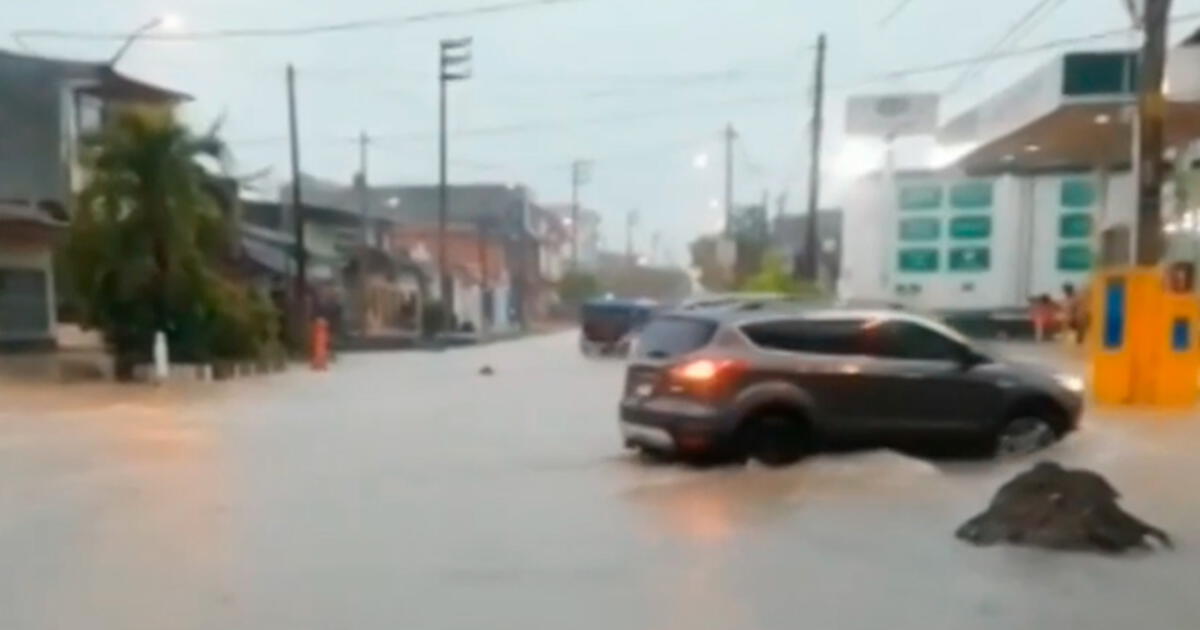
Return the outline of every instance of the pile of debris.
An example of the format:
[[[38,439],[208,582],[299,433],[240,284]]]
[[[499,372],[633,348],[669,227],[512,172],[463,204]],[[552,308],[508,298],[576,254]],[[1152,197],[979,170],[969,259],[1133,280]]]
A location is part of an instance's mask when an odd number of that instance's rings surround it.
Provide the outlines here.
[[[1149,548],[1149,539],[1156,539],[1164,548],[1173,546],[1170,537],[1162,530],[1146,523],[1122,510],[1117,504],[1119,493],[1101,475],[1085,470],[1068,470],[1055,463],[1043,462],[1012,479],[997,491],[986,511],[967,521],[955,532],[958,538],[977,545],[1008,543],[1064,550],[1083,550],[1119,552],[1132,548]]]

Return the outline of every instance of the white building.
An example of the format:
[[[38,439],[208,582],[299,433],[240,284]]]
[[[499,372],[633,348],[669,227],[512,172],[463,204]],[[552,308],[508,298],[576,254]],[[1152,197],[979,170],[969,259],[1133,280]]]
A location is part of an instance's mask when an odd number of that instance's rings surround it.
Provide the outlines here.
[[[945,169],[873,173],[855,182],[844,201],[845,241],[840,292],[843,298],[892,301],[932,310],[989,309],[1024,306],[1031,295],[1060,295],[1063,283],[1085,285],[1096,260],[1117,264],[1131,260],[1135,199],[1130,169],[1136,59],[1132,52],[1066,53],[1008,89],[943,125],[937,133],[940,146],[961,148],[962,156]],[[1189,156],[1200,131],[1200,106],[1185,101],[1193,94],[1169,89],[1166,140],[1181,156]],[[1200,71],[1194,48],[1173,49],[1167,77],[1179,85]],[[1199,202],[1168,194],[1163,196],[1167,220]]]

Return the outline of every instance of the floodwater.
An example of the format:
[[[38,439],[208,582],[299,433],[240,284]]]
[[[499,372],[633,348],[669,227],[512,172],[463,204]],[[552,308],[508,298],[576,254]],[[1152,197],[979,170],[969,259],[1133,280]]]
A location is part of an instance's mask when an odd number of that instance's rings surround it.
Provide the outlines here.
[[[1200,620],[1200,599],[1194,592],[1200,557],[1200,503],[1193,498],[1199,472],[1200,418],[1118,414],[1092,415],[1081,432],[1041,456],[1098,470],[1124,493],[1123,507],[1174,534],[1179,550],[1117,558],[1010,548],[975,549],[952,538],[953,529],[984,506],[997,486],[1029,463],[928,462],[882,451],[817,457],[789,469],[721,468],[706,470],[643,461],[622,451],[614,420],[623,366],[579,357],[570,332],[444,353],[369,354],[343,357],[327,374],[301,370],[253,380],[158,390],[96,386],[48,387],[0,391],[0,628],[15,629],[154,629],[290,630],[344,628],[813,629],[1188,628]],[[491,378],[476,374],[485,362],[497,370]]]

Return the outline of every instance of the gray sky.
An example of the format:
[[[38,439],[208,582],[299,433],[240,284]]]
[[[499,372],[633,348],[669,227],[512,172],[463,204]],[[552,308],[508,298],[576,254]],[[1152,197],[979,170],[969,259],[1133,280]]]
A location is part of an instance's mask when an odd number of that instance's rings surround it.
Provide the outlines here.
[[[283,68],[288,61],[297,65],[304,171],[347,182],[358,165],[353,137],[362,129],[379,138],[371,152],[370,177],[377,183],[426,183],[436,181],[436,48],[440,37],[474,36],[474,79],[451,87],[451,181],[518,181],[530,184],[541,201],[569,200],[569,163],[576,158],[594,158],[593,179],[582,192],[583,203],[602,212],[608,246],[623,246],[623,212],[640,210],[639,247],[647,248],[651,231],[660,230],[676,262],[686,262],[686,242],[716,225],[722,212],[709,204],[723,195],[721,129],[728,120],[740,131],[736,199],[746,203],[788,189],[790,213],[803,210],[812,43],[821,30],[830,38],[827,164],[839,164],[843,99],[847,94],[902,90],[945,90],[962,70],[923,75],[889,83],[863,83],[882,72],[983,54],[1036,0],[914,0],[886,26],[880,23],[899,0],[583,0],[481,17],[450,19],[408,26],[304,37],[183,42],[140,40],[121,62],[121,70],[194,94],[187,119],[203,124],[224,113],[226,134],[242,172],[272,166],[274,183],[288,175]],[[498,0],[150,0],[7,2],[4,21],[12,27],[125,31],[167,11],[182,17],[185,30],[245,27],[285,27],[478,6]],[[1122,0],[1051,0],[1056,9],[1019,40],[1022,45],[1129,26]],[[942,113],[959,111],[1048,60],[1052,52],[993,63],[988,70],[945,96]],[[117,47],[117,42],[28,39],[32,50],[50,55],[105,58]],[[836,203],[840,177],[832,166],[826,177],[827,202]],[[1175,15],[1200,10],[1200,0],[1175,0]],[[1135,45],[1131,37],[1116,37],[1091,48]],[[1200,23],[1193,19],[1173,29],[1175,39]],[[693,166],[696,154],[710,156],[705,170]]]

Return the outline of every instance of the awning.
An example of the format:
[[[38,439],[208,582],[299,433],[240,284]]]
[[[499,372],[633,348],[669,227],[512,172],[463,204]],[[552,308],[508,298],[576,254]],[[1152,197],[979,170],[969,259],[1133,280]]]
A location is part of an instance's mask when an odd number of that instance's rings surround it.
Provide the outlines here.
[[[1064,105],[1006,135],[1000,137],[973,149],[958,161],[957,166],[971,175],[1014,170],[1019,171],[1070,168],[1128,167],[1131,159],[1135,110],[1133,104],[1101,103]],[[1167,146],[1184,144],[1200,136],[1200,103],[1169,103],[1166,117],[1165,138]]]

